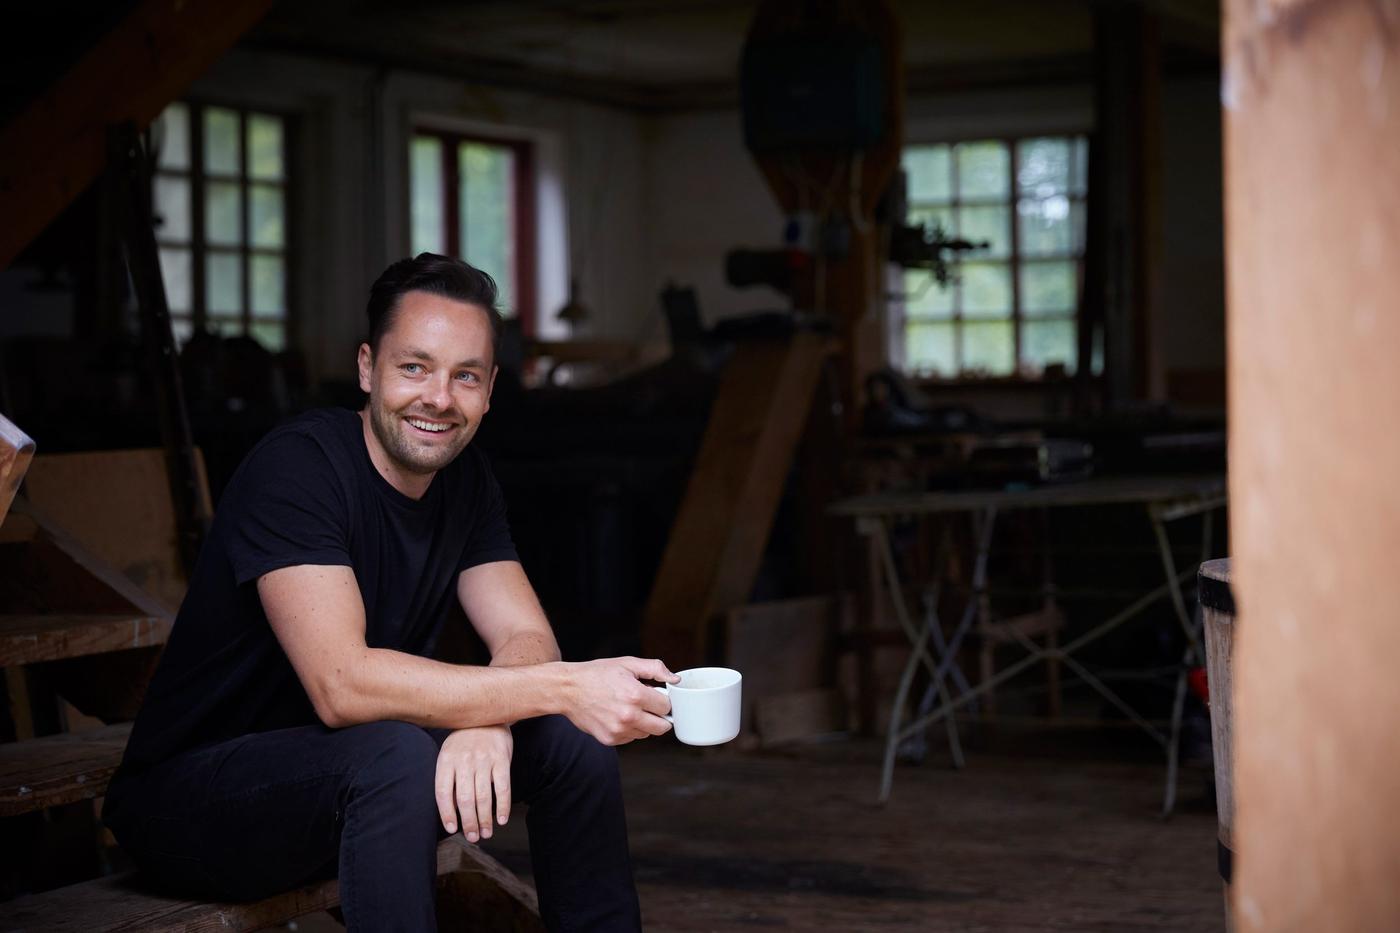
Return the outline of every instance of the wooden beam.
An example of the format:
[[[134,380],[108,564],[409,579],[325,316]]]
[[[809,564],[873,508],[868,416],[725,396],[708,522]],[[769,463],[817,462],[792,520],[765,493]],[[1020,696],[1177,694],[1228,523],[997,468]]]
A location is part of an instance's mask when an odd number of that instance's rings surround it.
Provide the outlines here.
[[[128,16],[48,90],[0,130],[0,217],[0,268],[7,266],[101,171],[106,161],[109,127],[127,123],[145,128],[163,108],[232,46],[271,7],[271,0],[246,0],[234,4],[217,0],[141,0]]]
[[[678,670],[706,659],[709,626],[718,614],[748,603],[777,506],[822,368],[834,348],[829,338],[804,332],[787,341],[755,341],[741,344],[726,368],[687,490],[669,539],[647,607],[643,631],[644,650]]]
[[[4,416],[0,414],[0,523],[4,522],[7,513],[31,462],[35,448],[34,441]]]
[[[37,615],[0,615],[0,667],[38,663],[162,645],[168,637],[172,622],[168,616],[63,614]]]

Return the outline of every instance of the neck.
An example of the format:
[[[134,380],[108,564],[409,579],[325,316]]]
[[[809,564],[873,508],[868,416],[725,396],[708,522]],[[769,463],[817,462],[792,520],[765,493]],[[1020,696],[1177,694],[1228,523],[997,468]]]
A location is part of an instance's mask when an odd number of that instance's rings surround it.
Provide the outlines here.
[[[381,476],[394,488],[405,496],[415,500],[421,499],[426,492],[434,477],[436,472],[425,474],[404,470],[394,462],[384,449],[373,429],[368,409],[362,409],[359,413],[362,424],[362,430],[366,447],[372,463]]]

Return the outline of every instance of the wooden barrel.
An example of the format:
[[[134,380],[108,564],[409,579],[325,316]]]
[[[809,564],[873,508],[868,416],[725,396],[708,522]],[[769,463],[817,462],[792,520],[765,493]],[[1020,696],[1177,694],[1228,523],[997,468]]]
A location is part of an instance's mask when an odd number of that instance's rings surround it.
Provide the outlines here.
[[[1232,783],[1232,652],[1235,630],[1235,608],[1230,583],[1230,558],[1203,562],[1198,573],[1198,593],[1203,616],[1207,656],[1207,669],[1214,769],[1218,817],[1218,849],[1219,869],[1225,888],[1227,930],[1234,929],[1229,907],[1229,891],[1232,878],[1234,807]]]

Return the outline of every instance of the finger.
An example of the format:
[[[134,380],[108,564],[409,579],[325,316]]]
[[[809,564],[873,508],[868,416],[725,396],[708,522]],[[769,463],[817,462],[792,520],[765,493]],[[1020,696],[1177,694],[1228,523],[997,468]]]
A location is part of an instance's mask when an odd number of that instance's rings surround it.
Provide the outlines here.
[[[493,780],[495,792],[497,823],[505,827],[510,815],[511,805],[510,769],[508,764],[498,762],[493,771]]]
[[[671,712],[671,701],[668,695],[660,690],[644,686],[638,698],[638,705],[647,713],[663,716]]]
[[[645,715],[640,718],[638,725],[645,733],[638,738],[649,736],[656,736],[664,734],[672,729],[672,724],[667,720],[659,716]]]
[[[645,659],[632,657],[618,658],[629,672],[641,679],[646,679],[668,683],[676,683],[680,680],[679,676],[670,671],[664,663],[658,659]]]
[[[456,831],[456,814],[453,803],[453,771],[439,758],[435,778],[435,798],[441,822],[445,830],[450,834]]]
[[[480,833],[483,839],[490,838],[493,828],[491,811],[492,791],[492,774],[483,768],[475,773],[476,810],[477,816],[481,828]]]
[[[469,769],[461,768],[456,775],[456,803],[461,818],[462,830],[468,842],[478,842],[480,828],[477,817],[475,794],[475,778]]]

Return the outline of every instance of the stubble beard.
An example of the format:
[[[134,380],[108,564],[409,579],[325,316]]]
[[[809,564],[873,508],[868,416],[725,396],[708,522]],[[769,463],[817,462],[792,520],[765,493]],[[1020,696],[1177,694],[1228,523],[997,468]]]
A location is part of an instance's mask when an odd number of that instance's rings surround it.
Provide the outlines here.
[[[409,429],[400,413],[390,411],[371,397],[369,408],[371,427],[384,450],[397,466],[409,472],[420,474],[431,474],[445,467],[460,454],[470,440],[471,433],[466,425],[456,427],[459,436],[456,443],[428,448],[417,445],[408,434]]]

